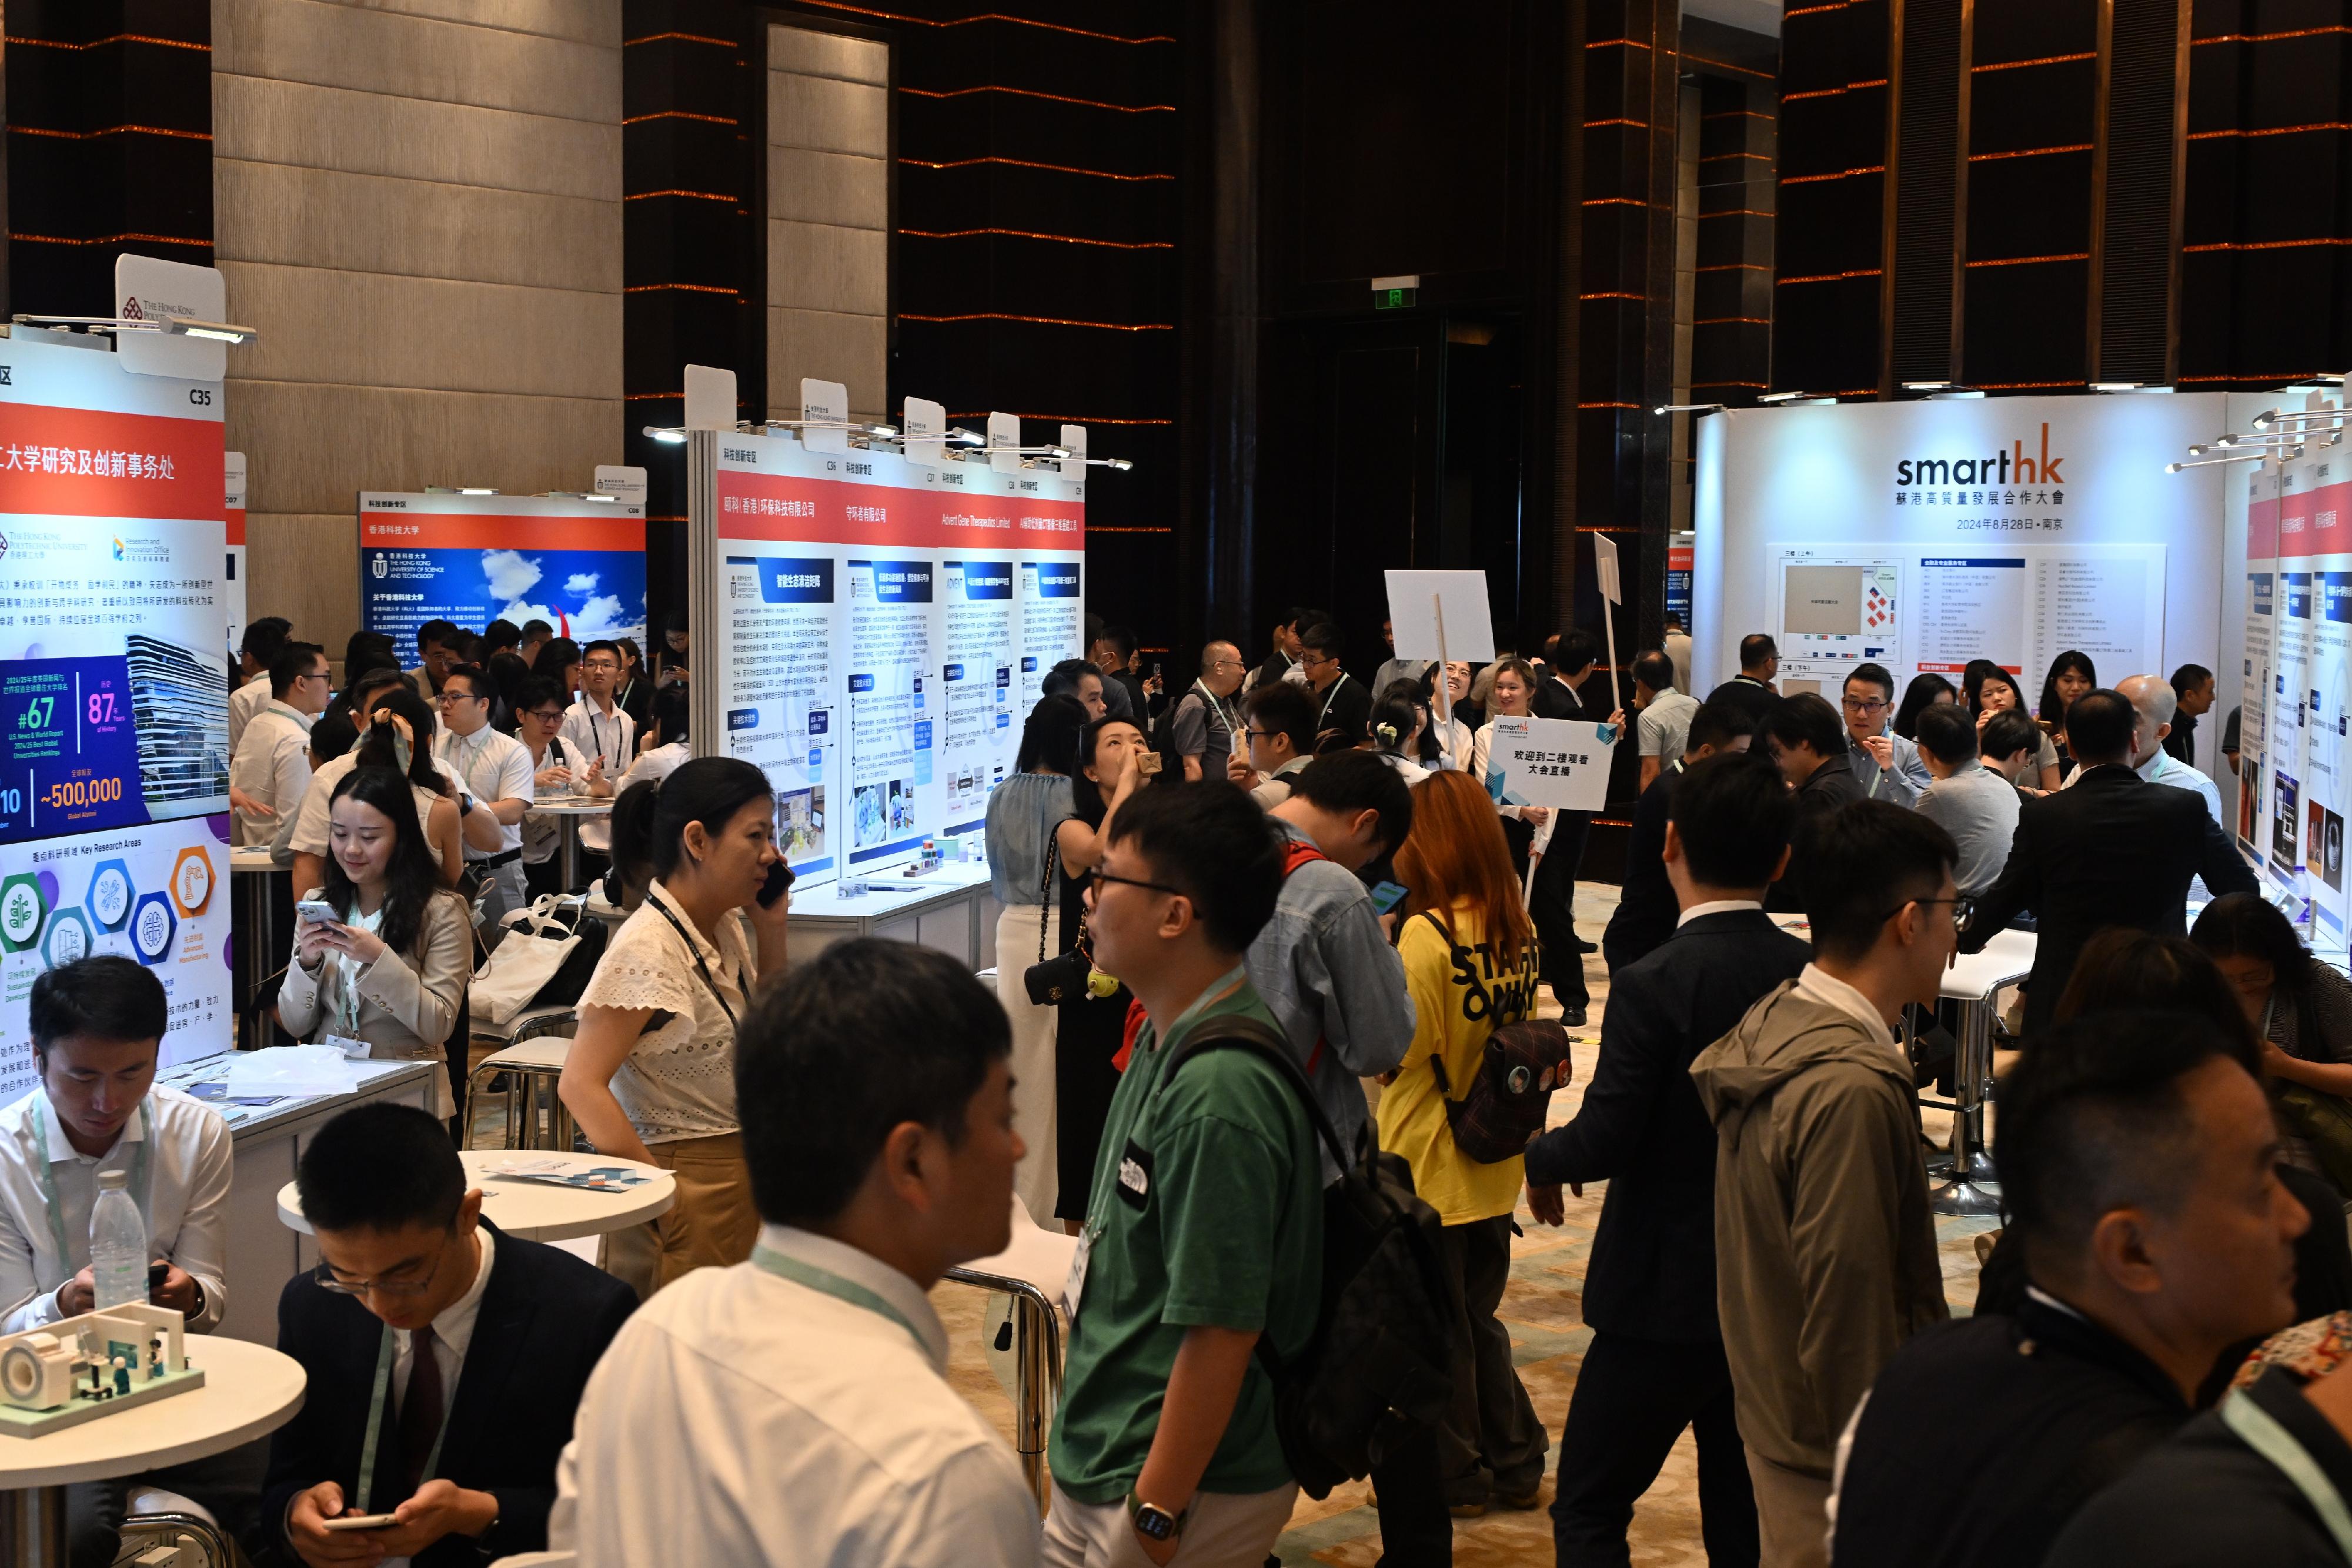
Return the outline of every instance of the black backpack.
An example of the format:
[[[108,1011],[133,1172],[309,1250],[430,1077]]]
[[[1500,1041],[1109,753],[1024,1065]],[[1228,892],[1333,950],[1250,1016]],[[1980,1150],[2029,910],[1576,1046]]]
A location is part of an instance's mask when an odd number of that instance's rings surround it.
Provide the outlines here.
[[[1459,1287],[1443,1261],[1440,1217],[1414,1195],[1405,1161],[1378,1151],[1367,1131],[1351,1161],[1282,1036],[1253,1019],[1225,1017],[1206,1027],[1213,1032],[1183,1041],[1167,1068],[1163,1084],[1196,1055],[1222,1048],[1246,1050],[1273,1064],[1291,1086],[1343,1175],[1325,1189],[1321,1298],[1315,1332],[1303,1350],[1285,1362],[1266,1333],[1256,1343],[1257,1359],[1274,1384],[1276,1432],[1287,1464],[1306,1494],[1320,1500],[1338,1484],[1366,1477],[1407,1434],[1442,1422],[1451,1400],[1450,1326],[1459,1312]]]

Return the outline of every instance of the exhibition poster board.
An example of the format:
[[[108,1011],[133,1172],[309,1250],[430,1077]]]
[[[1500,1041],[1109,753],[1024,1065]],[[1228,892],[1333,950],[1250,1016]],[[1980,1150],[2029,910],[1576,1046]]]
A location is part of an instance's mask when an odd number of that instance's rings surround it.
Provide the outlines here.
[[[641,503],[566,497],[469,496],[457,493],[364,493],[358,497],[360,583],[362,627],[390,636],[404,659],[414,655],[416,627],[438,618],[477,633],[500,617],[518,626],[538,618],[578,643],[630,636],[644,643],[647,623],[645,511]]]
[[[1699,420],[1693,568],[1695,683],[1701,695],[1734,672],[1739,637],[1765,631],[1780,643],[1781,691],[1819,691],[1834,703],[1846,673],[1865,661],[1886,666],[1899,687],[1925,670],[1958,680],[1969,659],[1988,657],[2012,672],[2033,700],[2055,655],[2070,649],[2089,654],[2104,684],[2192,662],[2219,668],[2224,553],[2221,476],[2212,468],[2168,475],[2165,465],[2224,427],[2225,393],[2145,396],[2032,396],[1736,410]],[[2201,726],[2200,764],[2210,768],[2218,748]]]
[[[246,524],[247,465],[244,453],[224,454],[226,562],[221,596],[225,612],[229,669],[238,669],[238,654],[247,624],[247,558]]]
[[[920,462],[887,451],[814,452],[791,435],[695,431],[690,439],[691,576],[695,588],[695,752],[745,758],[768,772],[793,870],[812,883],[880,870],[915,856],[926,838],[981,831],[989,793],[1014,765],[1024,721],[1053,664],[1082,654],[1084,480],[1039,467],[998,473],[982,462]]]
[[[2259,864],[2267,864],[2268,816],[2263,806],[2268,799],[2270,710],[2278,676],[2279,614],[2282,606],[2278,591],[2280,496],[2277,465],[2264,461],[2255,465],[2248,482],[2246,500],[2242,663],[2239,694],[2241,707],[2241,745],[2236,832],[2241,849]]]
[[[154,968],[171,999],[166,1063],[227,1049],[232,1023],[226,884],[226,671],[223,664],[226,481],[218,383],[130,373],[100,340],[16,328],[0,345],[0,1102],[34,1083],[23,1009],[38,972],[91,951],[121,951]]]

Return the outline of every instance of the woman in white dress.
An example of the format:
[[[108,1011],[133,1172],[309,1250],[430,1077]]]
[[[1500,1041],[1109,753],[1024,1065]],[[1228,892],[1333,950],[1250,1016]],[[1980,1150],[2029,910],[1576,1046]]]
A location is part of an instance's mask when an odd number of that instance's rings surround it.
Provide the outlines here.
[[[1553,827],[1550,812],[1547,808],[1497,804],[1496,810],[1504,821],[1506,836],[1512,848],[1515,868],[1524,880],[1530,859],[1538,859],[1548,846]],[[1529,717],[1538,676],[1527,661],[1513,657],[1498,661],[1493,668],[1491,714],[1506,717]],[[1495,724],[1492,717],[1475,733],[1468,769],[1474,780],[1493,793],[1487,779]]]

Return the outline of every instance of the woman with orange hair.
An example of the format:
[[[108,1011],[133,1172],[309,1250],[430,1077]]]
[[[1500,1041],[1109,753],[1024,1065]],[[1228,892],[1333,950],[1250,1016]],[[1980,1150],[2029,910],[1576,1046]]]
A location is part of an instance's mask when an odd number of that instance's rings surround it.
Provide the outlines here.
[[[1415,787],[1412,829],[1393,859],[1397,876],[1409,891],[1398,944],[1417,1019],[1415,1039],[1383,1093],[1377,1111],[1381,1147],[1408,1161],[1417,1192],[1443,1220],[1445,1257],[1463,1289],[1453,1364],[1454,1404],[1438,1445],[1446,1499],[1455,1517],[1475,1517],[1493,1500],[1517,1510],[1538,1506],[1549,1439],[1515,1371],[1508,1333],[1495,1316],[1507,1278],[1511,1218],[1524,1166],[1519,1156],[1492,1164],[1471,1159],[1454,1143],[1445,1102],[1467,1092],[1494,1030],[1528,1016],[1536,1006],[1539,950],[1493,801],[1469,773],[1440,770]]]

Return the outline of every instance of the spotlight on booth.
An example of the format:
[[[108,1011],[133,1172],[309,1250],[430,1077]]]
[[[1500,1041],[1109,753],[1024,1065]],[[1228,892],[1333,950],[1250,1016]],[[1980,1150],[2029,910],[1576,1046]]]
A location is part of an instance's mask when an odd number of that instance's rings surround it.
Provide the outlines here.
[[[1708,413],[1724,411],[1727,406],[1720,402],[1673,404],[1657,405],[1653,411],[1654,415],[1659,416],[1684,412]]]
[[[687,440],[687,434],[682,428],[645,426],[641,428],[641,434],[658,443],[668,444],[684,444]]]
[[[168,335],[181,335],[234,344],[241,344],[258,340],[257,329],[241,325],[208,321],[188,317],[166,316],[161,323],[161,329]]]
[[[1801,403],[1811,406],[1833,406],[1837,401],[1834,395],[1814,394],[1801,390],[1761,394],[1757,400],[1759,405],[1785,406]]]

